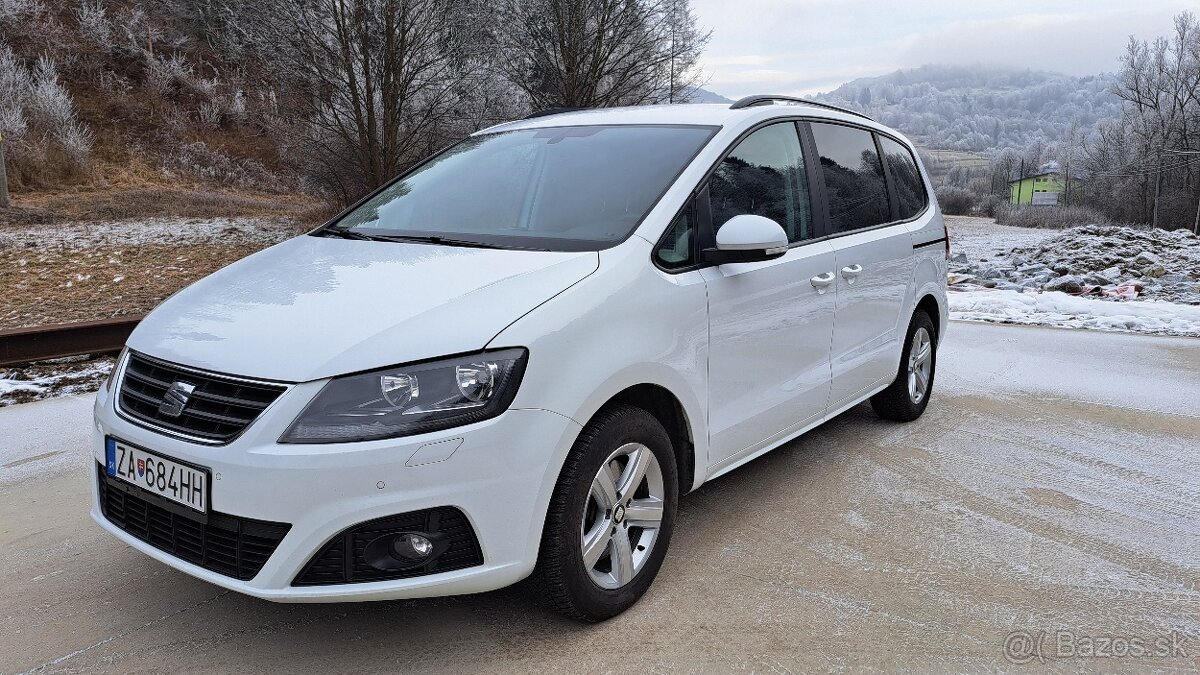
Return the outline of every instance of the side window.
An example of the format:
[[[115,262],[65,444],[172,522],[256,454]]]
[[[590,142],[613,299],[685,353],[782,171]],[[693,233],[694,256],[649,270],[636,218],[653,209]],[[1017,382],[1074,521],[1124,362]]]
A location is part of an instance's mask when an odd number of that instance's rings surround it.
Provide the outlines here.
[[[790,243],[811,237],[811,206],[803,157],[795,124],[789,121],[764,127],[741,141],[719,165],[709,184],[713,226],[717,229],[735,215],[750,214],[771,218],[783,227]]]
[[[678,215],[659,244],[655,251],[655,257],[662,268],[669,270],[683,268],[695,264],[694,250],[695,234],[695,219],[693,215],[694,208],[690,206]]]
[[[882,166],[876,148],[873,135],[870,131],[836,124],[812,123],[811,128],[816,144],[828,197],[832,232],[839,233],[886,223],[891,219]]]
[[[898,200],[900,220],[914,217],[925,208],[927,200],[925,187],[915,160],[908,148],[887,137],[878,136]]]

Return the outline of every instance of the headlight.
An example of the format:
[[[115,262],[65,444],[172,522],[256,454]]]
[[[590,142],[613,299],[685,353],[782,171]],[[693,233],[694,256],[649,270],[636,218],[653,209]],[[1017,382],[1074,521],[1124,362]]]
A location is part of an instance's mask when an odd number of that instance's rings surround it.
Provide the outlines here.
[[[502,413],[513,400],[524,371],[527,353],[525,349],[515,348],[461,356],[335,378],[326,385],[281,438],[280,443],[329,443],[374,440],[430,432],[489,419]]]

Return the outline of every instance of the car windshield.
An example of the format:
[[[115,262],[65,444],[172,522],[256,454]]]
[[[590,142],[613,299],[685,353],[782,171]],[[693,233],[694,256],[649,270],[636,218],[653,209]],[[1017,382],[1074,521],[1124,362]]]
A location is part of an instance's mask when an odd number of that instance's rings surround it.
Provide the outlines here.
[[[528,129],[477,135],[460,142],[393,183],[320,233],[337,236],[410,239],[442,243],[556,250],[601,250],[627,237],[717,129],[711,126],[614,125]]]

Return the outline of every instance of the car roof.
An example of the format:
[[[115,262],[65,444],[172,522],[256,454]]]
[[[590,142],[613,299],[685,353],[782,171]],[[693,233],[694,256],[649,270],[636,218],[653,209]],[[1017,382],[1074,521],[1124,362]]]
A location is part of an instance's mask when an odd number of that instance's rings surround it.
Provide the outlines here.
[[[787,117],[804,116],[851,122],[885,131],[891,130],[856,113],[829,108],[821,105],[789,101],[785,104],[755,105],[735,108],[727,104],[669,104],[589,109],[544,114],[521,120],[501,124],[476,132],[481,134],[516,130],[571,126],[612,125],[675,125],[740,126],[744,123],[752,124],[775,117]]]

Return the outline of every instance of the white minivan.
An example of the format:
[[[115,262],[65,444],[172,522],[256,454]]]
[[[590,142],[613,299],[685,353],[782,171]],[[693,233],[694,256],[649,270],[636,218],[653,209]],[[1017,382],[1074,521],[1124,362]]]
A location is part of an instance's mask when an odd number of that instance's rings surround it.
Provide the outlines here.
[[[751,96],[732,105],[671,105],[544,114],[483,130],[420,164],[322,227],[232,264],[173,296],[142,321],[96,401],[92,517],[130,547],[213,584],[272,601],[325,602],[406,598],[478,592],[503,587],[533,574],[562,612],[582,620],[603,620],[628,608],[650,587],[668,551],[679,497],[866,400],[885,418],[909,422],[922,415],[932,391],[938,342],[946,327],[947,232],[914,147],[897,133],[853,112],[778,96]]]

